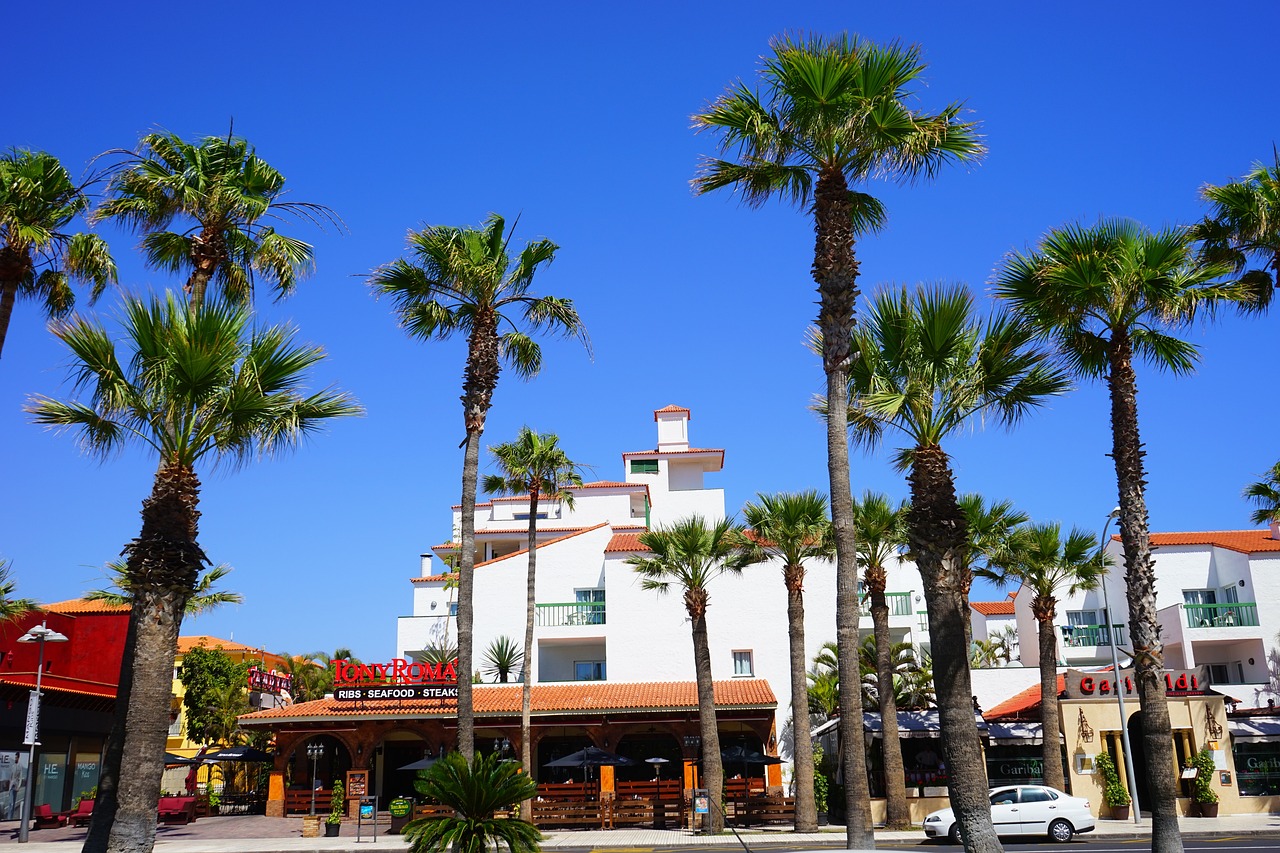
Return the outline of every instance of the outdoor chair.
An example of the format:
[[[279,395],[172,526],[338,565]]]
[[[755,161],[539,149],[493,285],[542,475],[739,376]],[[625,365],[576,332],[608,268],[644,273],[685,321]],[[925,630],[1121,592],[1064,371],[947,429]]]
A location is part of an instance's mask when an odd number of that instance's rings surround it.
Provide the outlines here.
[[[59,828],[66,825],[67,821],[67,815],[60,813],[56,814],[52,811],[52,807],[48,803],[35,806],[33,816],[36,829],[53,828]]]

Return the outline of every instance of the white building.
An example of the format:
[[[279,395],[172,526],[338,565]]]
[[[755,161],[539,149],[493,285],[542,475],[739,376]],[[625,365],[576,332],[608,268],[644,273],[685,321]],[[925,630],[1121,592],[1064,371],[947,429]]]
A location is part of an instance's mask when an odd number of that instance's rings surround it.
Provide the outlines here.
[[[723,469],[724,450],[690,447],[690,410],[670,405],[654,412],[658,439],[653,449],[623,452],[624,480],[588,483],[574,490],[574,507],[555,502],[540,504],[536,577],[537,611],[531,676],[534,684],[596,679],[623,683],[689,681],[695,678],[689,625],[680,595],[643,591],[627,558],[643,551],[638,534],[695,513],[715,521],[727,515],[723,490],[707,486],[706,479]],[[777,730],[786,722],[790,702],[786,598],[779,565],[769,562],[748,567],[740,578],[724,577],[713,583],[707,619],[714,678],[765,678],[778,700]],[[476,666],[483,668],[484,650],[500,635],[523,641],[528,503],[522,498],[497,498],[478,505],[476,522],[475,623]],[[420,576],[413,578],[413,613],[398,622],[398,656],[409,659],[453,639],[452,598],[446,566],[425,554]],[[890,625],[894,640],[928,645],[921,580],[913,564],[896,563],[889,570]],[[834,567],[830,561],[813,561],[807,568],[805,591],[807,661],[835,636]],[[454,506],[454,541],[433,547],[435,557],[445,561],[457,552],[461,512]],[[865,615],[861,629],[869,634],[872,621]]]

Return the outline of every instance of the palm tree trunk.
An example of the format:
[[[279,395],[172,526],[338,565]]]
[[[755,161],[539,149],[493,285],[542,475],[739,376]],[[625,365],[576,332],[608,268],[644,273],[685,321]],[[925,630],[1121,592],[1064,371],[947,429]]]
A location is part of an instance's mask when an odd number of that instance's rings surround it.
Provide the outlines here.
[[[879,711],[881,716],[885,795],[886,799],[886,829],[907,829],[911,822],[905,787],[905,774],[896,715],[897,709],[893,681],[894,668],[892,662],[889,629],[889,609],[886,598],[883,570],[879,570],[880,583],[870,582],[872,572],[869,568],[867,572],[876,651],[876,661]]]
[[[700,611],[701,615],[690,614],[699,712],[699,722],[702,750],[703,787],[707,789],[710,802],[708,825],[712,833],[718,833],[724,830],[724,817],[723,796],[724,778],[719,740],[707,627],[704,606]]]
[[[845,791],[846,846],[850,849],[874,847],[863,737],[858,649],[859,612],[856,592],[857,564],[847,430],[847,375],[851,354],[858,265],[854,251],[850,193],[843,172],[835,168],[820,174],[815,193],[815,254],[812,273],[821,300],[817,325],[823,336],[823,365],[827,381],[827,448],[834,541],[836,548],[836,628],[839,670],[841,675],[839,736],[842,744],[841,765]]]
[[[526,617],[523,647],[521,723],[520,736],[522,765],[527,778],[535,780],[531,747],[531,665],[533,658],[533,644],[536,603],[536,541],[539,492],[536,477],[530,492],[530,506],[527,549],[528,555],[526,589]],[[532,799],[521,803],[521,816],[532,823]]]
[[[972,688],[966,643],[969,614],[965,591],[968,579],[960,577],[966,543],[966,524],[955,494],[954,480],[946,453],[939,446],[915,447],[910,474],[911,502],[908,518],[908,539],[922,577],[926,599],[944,758],[947,766],[950,801],[960,824],[966,853],[995,853],[1003,850],[992,824],[985,765],[974,719]]]
[[[794,828],[796,832],[816,832],[818,827],[814,787],[814,763],[812,742],[809,733],[811,729],[808,706],[807,667],[805,644],[803,591],[804,566],[798,565],[784,569],[788,600],[787,607],[794,751],[793,758],[795,790],[795,821]]]
[[[1132,362],[1132,344],[1126,332],[1114,332],[1109,353],[1110,369],[1109,381],[1114,461],[1119,492],[1121,538],[1126,564],[1126,581],[1131,640],[1134,645],[1134,666],[1142,717],[1149,803],[1143,804],[1152,810],[1152,850],[1158,853],[1178,853],[1184,849],[1177,821],[1175,765],[1171,725],[1163,676],[1163,650],[1156,609],[1155,580],[1145,499],[1145,474],[1136,403],[1137,387]]]
[[[0,355],[2,355],[3,349],[15,304],[18,285],[17,280],[0,281]]]
[[[136,652],[137,620],[131,607],[117,687],[113,723],[105,745],[102,770],[99,776],[93,811],[88,830],[81,853],[105,853],[118,805],[117,795],[126,729],[126,713],[130,703],[134,657]]]
[[[458,582],[457,638],[458,652],[457,748],[469,765],[473,759],[475,751],[472,675],[474,670],[473,612],[475,549],[475,510],[481,431],[468,429],[465,447],[462,485],[461,538],[461,553]]]
[[[1058,703],[1057,674],[1057,642],[1053,619],[1054,615],[1052,611],[1043,619],[1037,614],[1038,626],[1042,735],[1043,745],[1043,773],[1044,783],[1059,790],[1065,790],[1065,780],[1061,746],[1059,736],[1061,727]]]
[[[130,590],[134,593],[130,621],[136,623],[128,704],[125,714],[125,736],[121,751],[121,772],[117,785],[117,809],[110,827],[107,849],[111,853],[150,853],[155,842],[156,812],[164,767],[162,758],[167,739],[173,668],[182,618],[204,557],[197,544],[199,483],[193,469],[169,464],[157,472],[151,496],[143,503],[141,535],[126,548]]]

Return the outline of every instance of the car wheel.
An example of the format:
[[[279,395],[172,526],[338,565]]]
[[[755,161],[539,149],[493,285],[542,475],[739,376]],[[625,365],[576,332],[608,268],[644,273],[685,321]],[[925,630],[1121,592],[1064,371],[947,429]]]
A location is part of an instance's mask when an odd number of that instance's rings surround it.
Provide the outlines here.
[[[1074,832],[1072,825],[1066,820],[1062,819],[1057,819],[1050,823],[1048,830],[1049,837],[1056,842],[1063,843],[1068,842],[1072,839]]]
[[[963,840],[959,823],[955,822],[952,826],[948,834],[948,837],[951,842],[955,844],[962,844]]]

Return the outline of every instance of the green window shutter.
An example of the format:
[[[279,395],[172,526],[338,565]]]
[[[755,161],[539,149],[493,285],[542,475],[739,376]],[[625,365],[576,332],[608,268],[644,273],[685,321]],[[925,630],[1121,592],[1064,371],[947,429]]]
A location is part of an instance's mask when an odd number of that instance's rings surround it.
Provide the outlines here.
[[[655,474],[659,473],[659,462],[656,460],[632,460],[630,464],[631,473],[636,474]]]

